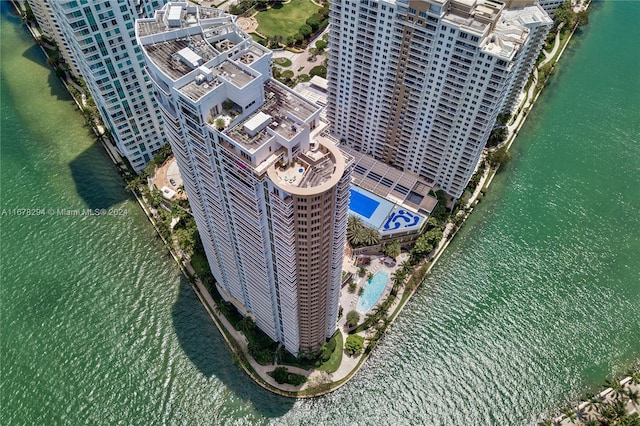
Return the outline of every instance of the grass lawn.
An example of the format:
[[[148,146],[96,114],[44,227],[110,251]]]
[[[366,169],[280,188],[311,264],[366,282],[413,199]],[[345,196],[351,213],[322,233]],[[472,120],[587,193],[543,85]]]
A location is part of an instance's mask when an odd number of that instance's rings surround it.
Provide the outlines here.
[[[309,0],[291,0],[290,4],[278,5],[265,11],[261,11],[255,16],[259,24],[257,31],[267,37],[278,35],[285,37],[295,35],[301,26],[305,24],[306,20],[319,10],[320,8],[314,4]]]
[[[275,58],[274,61],[276,64],[281,66],[282,67],[288,67],[292,65],[292,63],[290,59],[282,57],[278,58]]]
[[[259,35],[255,33],[252,33],[250,34],[254,41],[258,42],[259,44],[262,40],[263,42],[265,39]]]
[[[191,264],[197,274],[202,277],[209,272],[209,267],[208,262],[205,255],[201,252],[197,252],[192,255],[191,260]]]
[[[328,360],[319,367],[318,366],[318,370],[326,371],[328,373],[332,373],[336,371],[339,367],[341,363],[343,354],[343,339],[342,334],[338,331],[335,336],[336,340],[336,344],[335,349]]]

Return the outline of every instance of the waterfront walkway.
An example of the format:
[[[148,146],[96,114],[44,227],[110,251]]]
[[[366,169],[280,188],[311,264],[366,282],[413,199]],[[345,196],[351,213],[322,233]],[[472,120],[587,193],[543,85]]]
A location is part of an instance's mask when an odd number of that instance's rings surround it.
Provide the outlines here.
[[[565,23],[563,22],[558,25],[553,48],[552,48],[551,52],[547,52],[546,50],[542,50],[546,58],[538,65],[537,69],[541,68],[552,60],[556,54],[560,46],[560,34],[563,27]]]
[[[327,383],[338,382],[353,373],[363,355],[353,357],[344,353],[340,367],[335,372],[330,374],[319,370],[307,370],[294,366],[284,365],[290,373],[298,374],[307,377],[307,382],[301,386],[296,386],[288,384],[279,384],[267,373],[274,370],[278,365],[261,365],[248,353],[248,342],[245,336],[231,325],[224,315],[217,312],[215,302],[199,278],[196,278],[195,283],[198,290],[198,296],[206,307],[209,314],[220,329],[222,334],[231,348],[235,347],[227,338],[227,333],[238,345],[253,371],[258,374],[259,378],[254,377],[252,373],[247,370],[248,374],[254,378],[258,384],[264,386],[261,381],[266,383],[272,388],[266,388],[272,391],[282,390],[284,396],[292,396],[288,393],[295,393]],[[189,263],[185,263],[185,268],[195,277],[195,272]],[[345,341],[347,336],[346,331],[340,330]]]
[[[564,414],[558,417],[554,418],[552,424],[560,426],[576,426],[583,425],[587,419],[597,419],[603,416],[599,415],[598,407],[610,404],[621,398],[627,399],[625,405],[626,412],[629,414],[640,414],[637,397],[640,393],[640,383],[634,377],[630,376],[620,381],[618,389],[607,388],[595,396],[589,401],[584,401]],[[625,398],[635,393],[636,401],[631,398]]]

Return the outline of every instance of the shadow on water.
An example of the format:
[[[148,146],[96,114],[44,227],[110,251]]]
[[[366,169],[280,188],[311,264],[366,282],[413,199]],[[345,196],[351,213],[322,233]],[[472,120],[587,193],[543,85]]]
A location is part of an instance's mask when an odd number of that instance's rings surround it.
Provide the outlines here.
[[[260,387],[238,366],[232,362],[232,353],[219,331],[184,276],[181,276],[179,294],[172,313],[175,330],[180,346],[197,369],[207,378],[214,376],[225,384],[223,385],[238,398],[251,404],[260,415],[269,418],[274,418],[282,416],[292,408],[295,400],[276,395]]]
[[[84,151],[69,164],[78,195],[81,197],[90,209],[106,209],[129,199],[129,196],[122,186],[120,177],[114,169],[110,159],[102,146],[97,141]],[[114,179],[120,180],[120,184],[115,184]]]

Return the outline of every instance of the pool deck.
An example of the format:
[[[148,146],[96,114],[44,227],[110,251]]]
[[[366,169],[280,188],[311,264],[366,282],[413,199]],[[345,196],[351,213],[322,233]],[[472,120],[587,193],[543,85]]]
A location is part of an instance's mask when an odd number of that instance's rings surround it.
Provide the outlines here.
[[[343,314],[338,323],[340,328],[347,329],[346,320],[346,314],[352,310],[356,310],[357,303],[360,296],[358,292],[360,288],[364,287],[368,280],[367,275],[363,277],[358,277],[358,267],[354,266],[355,261],[355,257],[346,256],[343,263],[343,270],[354,274],[357,285],[356,291],[352,293],[348,291],[348,285],[341,289],[340,304],[343,309]],[[388,272],[390,277],[395,271],[401,267],[407,255],[403,252],[398,258],[395,265],[391,268],[383,263],[387,256],[381,256],[372,260],[370,264],[365,267],[367,274],[370,273],[374,274],[380,270],[384,270]],[[393,286],[392,280],[388,279],[384,289],[377,302],[364,314],[359,312],[360,316],[360,323],[362,323],[367,313],[381,302],[385,300],[389,294]]]

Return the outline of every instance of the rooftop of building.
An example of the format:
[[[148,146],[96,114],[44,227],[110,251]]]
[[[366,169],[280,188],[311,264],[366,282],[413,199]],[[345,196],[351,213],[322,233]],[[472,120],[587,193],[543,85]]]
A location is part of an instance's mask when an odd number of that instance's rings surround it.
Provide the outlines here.
[[[192,100],[196,101],[210,91],[214,89],[221,84],[223,80],[231,83],[241,89],[259,76],[253,75],[230,60],[226,60],[217,66],[210,68],[204,67],[200,73],[191,81],[180,88],[180,91]]]
[[[227,14],[223,11],[215,8],[191,5],[187,3],[174,3],[169,5],[164,9],[157,10],[153,19],[137,20],[137,34],[142,37],[182,28],[190,28],[205,20],[210,20],[218,18],[222,18],[221,24],[235,21],[235,16]]]
[[[489,29],[497,19],[504,6],[501,2],[493,0],[451,0],[448,11],[443,18],[480,35],[487,33]]]
[[[217,9],[193,6],[186,3],[168,3],[164,9],[158,10],[153,18],[136,20],[136,31],[143,48],[156,66],[174,81],[188,74],[212,60],[224,54],[221,64],[211,68],[216,76],[222,74],[233,84],[241,88],[255,77],[233,62],[248,65],[269,52],[254,42],[250,36],[242,31],[235,23],[235,17]],[[192,99],[197,99],[217,85],[214,81],[206,85],[188,84],[184,93]]]
[[[553,21],[548,14],[538,3],[532,5],[528,5],[515,9],[509,9],[504,11],[501,16],[501,22],[509,22],[520,25],[541,24],[552,25]]]
[[[319,107],[309,102],[294,92],[272,80],[264,84],[265,101],[258,111],[243,121],[226,130],[225,133],[232,139],[250,152],[252,152],[271,138],[271,133],[276,133],[288,140],[301,130],[298,123],[291,118],[295,117],[300,122],[305,122],[319,111]]]
[[[352,176],[352,181],[356,186],[366,189],[372,193],[417,212],[431,213],[437,203],[437,198],[428,194],[433,188],[433,182],[429,182],[412,173],[399,170],[391,166],[379,161],[368,155],[350,148],[341,146],[343,151],[353,157],[354,165]]]
[[[346,165],[352,161],[352,157],[338,148],[332,139],[321,135],[316,135],[308,151],[299,153],[296,157],[288,162],[281,160],[273,163],[267,170],[268,175],[272,182],[287,193],[296,195],[307,196],[324,192],[335,186],[344,173]]]

